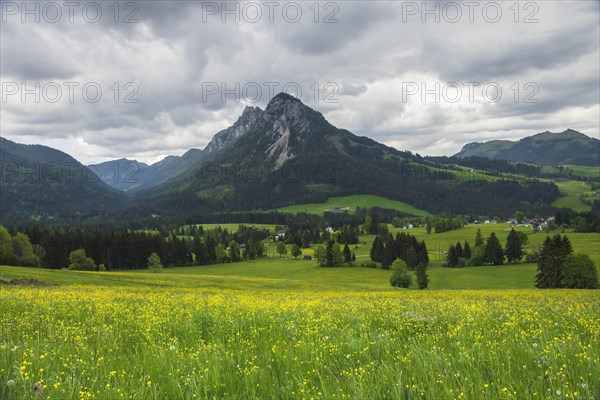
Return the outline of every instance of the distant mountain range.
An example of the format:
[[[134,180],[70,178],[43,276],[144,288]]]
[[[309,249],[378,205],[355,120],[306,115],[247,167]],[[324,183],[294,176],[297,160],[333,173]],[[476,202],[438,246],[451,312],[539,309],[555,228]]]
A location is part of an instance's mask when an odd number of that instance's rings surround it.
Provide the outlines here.
[[[232,126],[217,133],[203,150],[191,149],[181,156],[169,156],[158,162],[149,166],[135,160],[120,159],[108,161],[91,166],[104,182],[113,187],[122,191],[133,192],[146,191],[159,186],[168,186],[188,178],[201,167],[202,163],[213,159],[224,150],[235,143],[237,139],[247,133],[263,112],[259,107],[246,107],[242,114]]]
[[[181,156],[170,156],[150,166],[133,160],[121,159],[97,164],[87,168],[65,153],[42,146],[25,146],[3,139],[1,143],[2,162],[17,166],[26,172],[36,168],[36,164],[67,164],[80,171],[72,180],[64,177],[56,182],[23,182],[4,172],[0,183],[1,219],[82,219],[109,217],[131,219],[155,216],[189,216],[237,211],[268,210],[294,204],[325,201],[328,197],[356,194],[373,194],[404,202],[433,213],[511,216],[516,209],[526,212],[546,213],[552,211],[551,202],[561,195],[556,185],[524,177],[503,177],[473,175],[455,164],[396,150],[366,137],[360,137],[330,124],[322,114],[289,95],[281,93],[271,99],[264,111],[257,107],[247,107],[233,125],[217,133],[204,149],[192,149]]]
[[[68,219],[81,220],[112,215],[116,207],[120,207],[126,199],[123,194],[101,181],[94,172],[66,153],[46,146],[18,144],[0,137],[0,158],[1,162],[0,191],[0,220],[29,220],[46,219],[55,220]]]
[[[569,129],[560,133],[545,132],[524,138],[516,142],[505,140],[495,140],[482,143],[468,143],[454,156],[461,158],[474,156],[492,159],[500,159],[508,161],[546,165],[563,165],[600,166],[600,140],[592,138],[574,130]]]
[[[360,137],[330,124],[322,114],[305,105],[295,97],[282,93],[272,98],[264,111],[255,109],[256,117],[238,134],[225,141],[218,154],[187,173],[186,179],[174,180],[172,184],[154,187],[154,191],[134,196],[134,203],[141,207],[148,207],[155,212],[179,213],[182,209],[189,214],[267,209],[308,202],[321,202],[332,196],[356,194],[373,194],[405,202],[430,212],[475,213],[513,213],[514,209],[547,207],[559,193],[555,185],[536,181],[496,180],[465,180],[444,167],[407,152],[402,152],[365,137]]]

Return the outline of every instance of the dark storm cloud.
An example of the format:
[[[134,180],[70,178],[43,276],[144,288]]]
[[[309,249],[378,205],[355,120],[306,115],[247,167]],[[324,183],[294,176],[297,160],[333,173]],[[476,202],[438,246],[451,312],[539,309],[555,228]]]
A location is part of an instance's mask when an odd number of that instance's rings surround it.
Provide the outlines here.
[[[1,54],[0,67],[3,76],[10,77],[20,80],[69,79],[77,74],[77,67],[72,64],[66,64],[63,56],[66,50],[64,47],[57,49],[54,44],[48,45],[44,30],[33,24],[16,29],[15,25],[2,24]]]
[[[448,81],[466,81],[470,80],[481,81],[499,79],[533,70],[545,70],[557,68],[577,59],[593,50],[597,49],[597,33],[588,26],[581,26],[575,25],[549,32],[543,37],[523,37],[517,38],[510,34],[505,37],[501,34],[492,42],[475,49],[468,50],[468,43],[450,43],[430,39],[425,42],[423,48],[423,57],[430,60],[436,65],[436,69],[442,73],[441,77]]]
[[[387,22],[393,24],[390,14],[386,12],[387,8],[378,2],[367,3],[363,2],[329,2],[330,6],[322,8],[316,18],[324,23],[314,23],[316,14],[304,6],[304,18],[294,25],[294,30],[283,24],[279,24],[282,28],[280,32],[283,42],[290,51],[298,52],[310,56],[329,54],[342,47],[347,45],[368,34],[370,29],[373,25]]]
[[[73,103],[62,98],[58,103],[22,101],[18,94],[1,104],[2,135],[18,141],[54,144],[87,162],[107,157],[125,157],[155,161],[168,154],[180,154],[191,147],[202,148],[215,133],[234,122],[246,104],[264,107],[269,100],[267,85],[278,82],[278,90],[291,83],[302,89],[302,100],[325,115],[336,126],[423,154],[453,154],[467,141],[522,136],[548,130],[561,131],[570,126],[593,136],[599,136],[599,11],[598,2],[538,2],[537,24],[514,23],[507,4],[501,22],[492,24],[478,18],[472,23],[463,19],[457,23],[437,22],[403,14],[407,2],[320,2],[317,24],[311,2],[299,2],[303,15],[294,23],[280,13],[286,3],[279,2],[272,22],[268,20],[264,2],[255,2],[263,11],[262,19],[249,23],[249,1],[238,5],[241,15],[221,15],[223,4],[231,10],[235,3],[182,1],[138,1],[133,9],[123,9],[130,2],[120,2],[119,22],[114,21],[110,2],[102,3],[104,17],[96,23],[61,21],[57,23],[21,23],[18,14],[0,25],[1,82],[27,83],[57,81],[95,82],[103,88],[102,100],[94,104],[81,99],[80,93]],[[403,102],[403,84],[445,85],[449,82],[498,82],[504,89],[502,100],[493,105],[481,100],[481,92],[475,101],[442,102],[422,101],[418,94]],[[523,103],[524,85],[530,81],[538,84],[537,103]],[[254,84],[263,90],[259,99],[246,98],[240,91]],[[137,84],[136,103],[124,103],[127,83]],[[519,101],[512,101],[509,87],[517,82],[521,89]],[[119,89],[118,101],[113,100],[115,83]],[[207,89],[217,84],[217,93],[209,94]],[[133,11],[130,24],[122,20]],[[338,22],[323,23],[327,15]]]

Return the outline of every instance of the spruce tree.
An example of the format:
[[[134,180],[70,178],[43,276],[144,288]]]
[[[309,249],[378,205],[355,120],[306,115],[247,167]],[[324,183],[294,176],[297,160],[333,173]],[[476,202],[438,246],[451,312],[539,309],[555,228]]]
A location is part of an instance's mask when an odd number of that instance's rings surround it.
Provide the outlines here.
[[[536,288],[555,288],[560,286],[560,280],[556,280],[557,276],[560,277],[560,266],[557,262],[557,252],[554,247],[552,239],[548,236],[547,236],[543,243],[543,245],[538,258],[536,280]]]
[[[452,268],[456,266],[458,262],[458,257],[456,251],[456,249],[454,245],[450,245],[448,249],[447,256],[447,267]]]
[[[518,234],[513,228],[511,230],[507,238],[506,247],[506,256],[509,263],[513,262],[515,263],[520,261],[523,256],[522,244]]]
[[[500,243],[497,237],[493,231],[488,238],[485,248],[484,253],[484,258],[486,262],[495,265],[501,265],[503,262],[504,256],[502,248]]]
[[[420,263],[416,266],[415,271],[418,286],[420,290],[427,288],[428,284],[428,276],[426,272],[426,265],[424,264]]]
[[[382,262],[382,269],[389,269],[389,268],[392,264],[398,257],[397,256],[396,250],[393,242],[389,242],[385,244]]]
[[[344,246],[343,251],[344,261],[346,262],[350,262],[352,257],[352,255],[349,247],[347,243]]]
[[[469,244],[466,240],[463,247],[463,257],[468,260],[471,258],[471,249]]]
[[[419,263],[423,263],[426,267],[429,263],[429,259],[428,252],[424,239],[420,244],[419,249]]]
[[[406,255],[406,263],[409,269],[414,269],[419,263],[419,259],[418,254],[416,249],[411,245],[408,249]]]
[[[474,246],[476,247],[484,245],[484,242],[481,231],[479,228],[476,233],[475,241]]]
[[[573,253],[573,249],[570,241],[565,234],[562,238],[561,245],[560,244],[561,253],[559,254],[565,258],[569,255]],[[561,236],[559,235],[555,235],[559,237]]]
[[[375,258],[372,260],[375,261],[379,262],[383,261],[383,254],[385,250],[385,246],[383,244],[383,240],[379,239],[375,247]]]
[[[374,240],[370,249],[370,256],[371,260],[376,261],[381,261],[376,258],[378,258],[377,249],[379,242],[379,238],[377,235]]]
[[[461,245],[460,241],[458,241],[455,246],[456,252],[458,258],[462,258],[464,257],[462,245]]]
[[[566,258],[573,252],[571,244],[569,240],[566,236],[562,237],[557,234],[552,238],[546,237],[538,259],[538,272],[536,276],[536,287],[541,288],[558,288],[562,287],[563,281],[562,271]]]

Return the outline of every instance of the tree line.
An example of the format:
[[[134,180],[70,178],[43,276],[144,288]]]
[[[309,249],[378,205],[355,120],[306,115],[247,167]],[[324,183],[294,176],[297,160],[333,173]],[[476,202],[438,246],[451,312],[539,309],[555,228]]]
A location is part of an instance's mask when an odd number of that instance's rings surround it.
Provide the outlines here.
[[[70,257],[73,251],[81,249],[85,251],[86,257],[92,258],[95,264],[103,264],[106,269],[133,269],[146,268],[149,255],[156,252],[166,265],[183,265],[188,264],[192,261],[192,257],[185,241],[174,236],[164,237],[152,232],[122,230],[110,232],[82,229],[77,227],[63,228],[55,230],[35,227],[21,232],[14,232],[13,238],[19,238],[20,243],[24,243],[24,248],[31,247],[33,254],[37,259],[37,263],[24,263],[19,261],[23,257],[14,245],[12,251],[5,245],[8,232],[4,227],[0,244],[3,249],[0,255],[0,262],[15,265],[38,266],[53,269],[67,268],[72,264]]]
[[[562,236],[558,234],[551,238],[547,236],[544,242],[538,258],[537,269],[535,280],[536,287],[544,289],[555,288],[560,288],[597,289],[599,285],[597,270],[593,261],[589,255],[581,253],[573,254],[573,249],[569,240],[566,235]]]
[[[519,263],[525,254],[523,248],[528,242],[528,238],[526,234],[511,229],[506,242],[505,248],[503,248],[498,238],[494,232],[490,233],[488,238],[484,240],[480,229],[478,229],[476,235],[473,249],[467,240],[462,245],[460,241],[454,245],[450,245],[447,251],[445,267],[452,268],[470,266],[495,265],[502,265],[506,259],[509,263]]]
[[[396,259],[401,259],[407,263],[408,268],[413,269],[419,264],[428,264],[429,260],[426,246],[424,241],[418,242],[415,237],[409,234],[401,233],[397,233],[395,240],[390,233],[382,238],[379,235],[375,237],[370,250],[370,256],[373,261],[381,263],[382,269],[388,269]]]

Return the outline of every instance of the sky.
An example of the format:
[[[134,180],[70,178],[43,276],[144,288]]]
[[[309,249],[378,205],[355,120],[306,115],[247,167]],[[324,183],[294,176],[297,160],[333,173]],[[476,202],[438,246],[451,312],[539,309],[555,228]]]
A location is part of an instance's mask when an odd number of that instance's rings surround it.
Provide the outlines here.
[[[180,155],[190,148],[203,148],[217,132],[233,124],[246,106],[265,107],[272,96],[284,90],[320,112],[334,125],[398,148],[426,155],[454,155],[468,142],[501,139],[514,140],[544,131],[561,132],[570,128],[600,139],[600,3],[596,1],[263,1],[124,1],[26,2],[0,0],[0,79],[2,86],[0,105],[0,135],[20,143],[47,145],[67,152],[85,164],[125,157],[153,164],[168,155]]]

